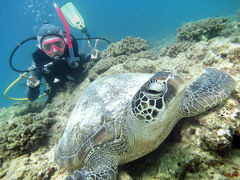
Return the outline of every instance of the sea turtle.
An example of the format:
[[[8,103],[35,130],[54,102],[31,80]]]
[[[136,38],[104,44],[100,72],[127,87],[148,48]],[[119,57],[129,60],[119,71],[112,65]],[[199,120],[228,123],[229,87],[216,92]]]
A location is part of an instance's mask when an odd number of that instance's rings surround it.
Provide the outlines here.
[[[168,71],[160,72],[154,75],[152,74],[130,73],[111,75],[97,79],[88,86],[82,94],[73,110],[63,135],[60,141],[55,154],[55,161],[62,166],[76,170],[73,176],[69,176],[65,179],[71,180],[88,179],[116,179],[117,170],[117,166],[132,161],[145,155],[151,152],[157,148],[169,134],[175,125],[181,118],[193,116],[203,112],[221,103],[229,97],[235,86],[235,81],[228,75],[219,70],[212,68],[208,68],[204,73],[187,88],[180,77]]]

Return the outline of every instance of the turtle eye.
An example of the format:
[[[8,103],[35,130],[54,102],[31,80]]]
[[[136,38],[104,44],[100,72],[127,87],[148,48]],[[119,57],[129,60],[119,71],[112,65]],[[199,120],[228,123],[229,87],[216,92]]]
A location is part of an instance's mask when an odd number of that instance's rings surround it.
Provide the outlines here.
[[[147,93],[153,95],[158,95],[162,96],[164,94],[166,87],[165,88],[165,83],[159,83],[153,82],[155,83],[150,83],[147,89],[146,90]]]
[[[148,89],[150,90],[146,90],[147,93],[153,94],[157,94],[161,93],[161,92],[154,90]]]

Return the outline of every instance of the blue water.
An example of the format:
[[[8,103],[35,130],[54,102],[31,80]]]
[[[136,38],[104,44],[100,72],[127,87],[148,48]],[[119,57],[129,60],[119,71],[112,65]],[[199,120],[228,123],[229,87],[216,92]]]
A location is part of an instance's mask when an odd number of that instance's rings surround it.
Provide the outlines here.
[[[203,18],[225,16],[235,14],[237,9],[240,9],[240,0],[171,0],[167,1],[159,0],[97,0],[92,1],[74,0],[72,2],[77,8],[82,15],[89,30],[91,36],[101,36],[109,39],[114,42],[130,35],[147,39],[160,39],[174,32],[184,24],[190,21],[195,21]],[[53,1],[49,0],[10,0],[2,2],[0,9],[0,37],[1,41],[0,45],[1,51],[0,66],[0,75],[1,79],[0,90],[0,107],[8,106],[15,102],[6,99],[3,95],[3,93],[10,83],[17,78],[19,74],[11,70],[8,63],[10,53],[17,44],[27,38],[35,35],[39,26],[46,20],[63,28],[62,23],[55,10],[53,5]],[[14,57],[14,62],[18,68],[25,69],[31,65],[31,54],[36,47],[36,42],[32,41],[21,47]],[[9,96],[20,97],[24,97],[25,81],[21,81],[9,91]],[[78,37],[81,37],[81,33],[71,28],[71,32]],[[69,1],[59,0],[55,2],[60,6]]]

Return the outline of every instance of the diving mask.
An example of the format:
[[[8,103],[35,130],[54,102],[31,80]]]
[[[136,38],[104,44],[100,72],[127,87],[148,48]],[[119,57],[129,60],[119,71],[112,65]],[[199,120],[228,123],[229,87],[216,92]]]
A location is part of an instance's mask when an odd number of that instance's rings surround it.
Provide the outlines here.
[[[44,39],[43,39],[40,45],[41,49],[47,54],[52,54],[54,51],[54,53],[58,51],[60,51],[60,52],[64,50],[66,46],[66,44],[63,38],[56,36],[53,37]]]

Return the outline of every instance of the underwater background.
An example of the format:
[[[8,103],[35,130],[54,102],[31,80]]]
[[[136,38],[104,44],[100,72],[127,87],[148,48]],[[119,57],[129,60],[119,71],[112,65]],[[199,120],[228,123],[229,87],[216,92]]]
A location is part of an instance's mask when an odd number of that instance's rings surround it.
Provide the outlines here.
[[[9,67],[9,57],[13,49],[22,41],[36,35],[38,29],[46,20],[65,29],[53,5],[54,1],[46,0],[13,0],[2,3],[0,9],[1,37],[2,43],[0,44],[2,52],[1,62],[0,107],[0,180],[41,180],[46,179],[57,180],[64,179],[73,173],[71,165],[65,168],[58,164],[54,159],[57,146],[65,128],[71,123],[71,114],[76,117],[76,111],[73,111],[74,107],[85,98],[84,93],[90,83],[101,77],[121,73],[155,73],[166,70],[178,75],[187,87],[208,68],[218,69],[232,77],[237,84],[232,92],[233,85],[228,84],[224,75],[224,86],[216,80],[215,87],[222,89],[229,89],[230,97],[223,103],[197,116],[184,118],[178,122],[173,129],[165,123],[160,129],[171,132],[156,150],[137,160],[118,166],[118,180],[144,180],[169,179],[173,180],[204,179],[240,179],[240,55],[240,0],[217,0],[198,0],[190,1],[176,0],[172,1],[148,0],[117,1],[103,0],[88,1],[76,0],[72,1],[84,19],[91,37],[103,37],[113,42],[109,45],[105,43],[98,43],[102,58],[91,67],[84,77],[80,84],[68,82],[54,97],[52,103],[46,103],[46,96],[33,102],[21,101],[17,103],[4,98],[3,91],[20,75]],[[12,59],[14,67],[21,70],[26,70],[32,63],[31,53],[37,48],[37,41],[30,41],[20,47]],[[7,92],[9,97],[21,98],[25,96],[26,80],[22,79]],[[81,38],[82,34],[70,26],[71,33],[77,37]],[[177,118],[177,110],[164,116],[169,120],[172,116]],[[102,117],[113,120],[104,106],[105,115],[100,117],[102,123]],[[92,104],[90,99],[87,104],[94,107],[102,104],[97,101]],[[55,1],[60,8],[68,0]],[[88,113],[89,108],[80,108],[79,113]],[[122,90],[128,92],[128,81]],[[79,147],[79,143],[74,143],[73,151]],[[109,99],[109,105],[117,103]],[[81,130],[81,126],[76,126],[72,128]],[[119,98],[118,94],[114,93],[113,98]],[[130,124],[129,119],[122,123]],[[45,89],[43,81],[41,91]],[[128,110],[124,105],[122,111]],[[96,129],[95,123],[91,128]],[[99,89],[99,94],[104,93]],[[116,125],[113,130],[118,130]],[[214,97],[213,102],[218,101]],[[124,112],[123,120],[127,112]],[[77,119],[79,123],[83,119]],[[131,134],[126,133],[128,138]],[[204,93],[208,94],[204,89]]]
[[[113,42],[119,41],[127,36],[141,37],[146,40],[154,39],[159,40],[175,32],[179,28],[188,22],[210,17],[217,17],[235,14],[240,7],[240,1],[236,0],[173,0],[169,1],[157,0],[123,0],[119,1],[105,0],[96,0],[92,1],[82,0],[71,0],[79,11],[84,19],[90,35],[94,37],[98,36],[106,38]],[[1,77],[0,90],[1,94],[0,99],[0,107],[8,106],[15,102],[5,98],[3,95],[4,91],[20,74],[13,71],[9,65],[9,56],[18,43],[32,36],[36,35],[38,28],[42,25],[44,21],[48,21],[59,26],[64,30],[63,25],[53,5],[54,1],[49,0],[11,0],[2,2],[0,9],[0,36],[1,41],[0,46],[1,50],[0,73]],[[24,70],[28,68],[31,64],[31,54],[36,47],[36,41],[31,41],[20,47],[14,56],[13,61],[16,68]],[[24,91],[26,87],[25,80],[21,80],[7,93],[11,97],[25,97]],[[71,33],[78,37],[82,37],[82,33],[70,27]],[[59,7],[69,1],[63,0],[55,1]]]

